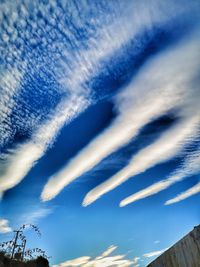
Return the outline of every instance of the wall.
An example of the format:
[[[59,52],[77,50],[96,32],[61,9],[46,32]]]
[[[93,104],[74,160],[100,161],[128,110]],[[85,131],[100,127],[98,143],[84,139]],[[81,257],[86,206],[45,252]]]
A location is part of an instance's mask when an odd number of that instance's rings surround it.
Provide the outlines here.
[[[196,227],[191,232],[179,241],[155,260],[146,267],[200,267],[200,225]]]

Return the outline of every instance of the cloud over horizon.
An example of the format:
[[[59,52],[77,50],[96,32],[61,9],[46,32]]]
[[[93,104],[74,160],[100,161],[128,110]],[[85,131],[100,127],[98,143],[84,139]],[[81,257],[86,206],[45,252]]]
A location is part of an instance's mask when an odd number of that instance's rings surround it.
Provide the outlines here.
[[[133,260],[132,262],[131,260],[124,258],[127,256],[125,255],[115,255],[111,256],[110,254],[115,250],[117,249],[117,246],[110,246],[108,249],[99,256],[93,259],[89,256],[85,256],[77,258],[72,260],[66,261],[57,265],[53,265],[53,267],[63,267],[72,266],[91,267],[95,267],[102,266],[107,267],[111,266],[122,267],[127,267],[132,265],[133,264],[137,263],[138,259],[138,258]]]

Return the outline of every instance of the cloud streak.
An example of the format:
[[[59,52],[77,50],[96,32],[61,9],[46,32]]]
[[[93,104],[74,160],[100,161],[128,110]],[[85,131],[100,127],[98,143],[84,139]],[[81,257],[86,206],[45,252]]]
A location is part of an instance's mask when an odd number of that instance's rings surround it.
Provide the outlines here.
[[[199,150],[197,150],[187,157],[182,165],[182,167],[177,170],[167,178],[152,185],[128,197],[121,202],[122,204],[126,205],[153,195],[158,193],[166,189],[175,183],[181,181],[186,177],[193,175],[199,172],[200,170],[200,157]]]
[[[197,183],[197,184],[184,192],[181,193],[176,196],[176,197],[169,200],[165,202],[165,205],[170,205],[184,200],[196,194],[200,193],[200,183]]]
[[[107,156],[130,142],[132,138],[137,136],[142,128],[147,124],[163,114],[167,113],[171,109],[175,107],[180,107],[187,102],[190,103],[193,98],[193,89],[190,93],[187,89],[186,85],[194,74],[197,62],[196,56],[198,41],[193,43],[185,44],[163,55],[156,57],[151,61],[147,63],[136,78],[116,97],[115,102],[118,115],[112,124],[93,140],[89,143],[87,147],[80,151],[77,156],[70,160],[67,165],[63,167],[60,171],[51,177],[45,186],[41,196],[42,200],[45,201],[52,199],[66,186],[84,173],[91,169]],[[177,60],[173,67],[169,62]],[[194,54],[188,53],[185,51],[191,51],[193,48]],[[164,66],[161,73],[160,69],[160,65]],[[188,65],[183,64],[187,59]],[[183,77],[182,72],[188,74]],[[162,76],[164,71],[165,77]]]
[[[200,119],[199,116],[193,116],[195,117],[185,119],[180,122],[165,133],[157,140],[152,144],[148,146],[140,151],[130,160],[129,164],[115,175],[89,192],[86,196],[83,203],[85,205],[89,205],[100,197],[104,194],[112,190],[130,178],[145,171],[154,166],[158,164],[168,160],[178,154],[184,146],[192,140],[196,136],[199,122]],[[123,200],[120,204],[120,206],[124,206],[130,203],[132,199],[127,199]]]

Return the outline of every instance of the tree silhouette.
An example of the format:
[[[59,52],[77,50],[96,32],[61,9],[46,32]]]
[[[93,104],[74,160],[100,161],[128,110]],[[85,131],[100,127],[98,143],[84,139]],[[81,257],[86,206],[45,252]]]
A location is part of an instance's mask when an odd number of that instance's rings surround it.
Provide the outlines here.
[[[39,248],[36,248],[25,250],[27,244],[27,240],[25,234],[24,236],[24,231],[28,228],[29,228],[33,230],[40,236],[41,234],[37,226],[31,224],[29,225],[23,225],[19,229],[14,231],[14,236],[12,240],[0,244],[0,249],[2,249],[2,251],[0,251],[0,267],[49,267],[49,263],[47,259],[48,258],[43,250]],[[39,255],[37,258],[35,256]]]

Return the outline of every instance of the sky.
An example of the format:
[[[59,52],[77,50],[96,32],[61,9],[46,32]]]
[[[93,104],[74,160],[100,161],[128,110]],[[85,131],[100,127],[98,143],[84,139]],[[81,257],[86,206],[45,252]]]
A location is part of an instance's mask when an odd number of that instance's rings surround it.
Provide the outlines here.
[[[42,234],[40,238],[27,231],[28,247],[41,247],[50,257],[50,264],[55,267],[76,266],[124,266],[144,267],[200,223],[200,116],[199,104],[200,100],[200,0],[170,0],[129,0],[125,1],[115,0],[45,0],[39,1],[19,0],[15,1],[3,0],[0,4],[0,194],[0,243],[13,237],[12,231],[24,224],[34,224],[38,226]]]

